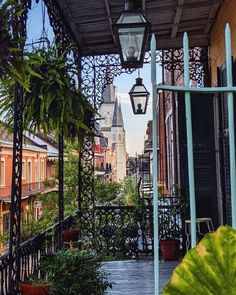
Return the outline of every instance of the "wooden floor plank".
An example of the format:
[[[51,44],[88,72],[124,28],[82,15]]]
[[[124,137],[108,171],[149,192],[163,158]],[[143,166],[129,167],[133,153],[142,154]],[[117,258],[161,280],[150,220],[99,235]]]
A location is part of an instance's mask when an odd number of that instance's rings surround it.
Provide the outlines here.
[[[113,282],[113,288],[108,290],[106,294],[109,295],[154,295],[154,268],[153,261],[147,260],[130,260],[126,261],[114,261],[104,262],[103,269],[109,273],[109,280]],[[178,263],[178,261],[169,261],[171,262],[160,261],[160,295],[162,290],[165,285],[169,280],[172,274],[173,270]]]

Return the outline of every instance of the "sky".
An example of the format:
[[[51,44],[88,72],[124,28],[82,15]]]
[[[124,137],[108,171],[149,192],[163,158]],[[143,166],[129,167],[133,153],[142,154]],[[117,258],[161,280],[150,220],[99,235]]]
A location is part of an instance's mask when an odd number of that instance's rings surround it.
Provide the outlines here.
[[[150,94],[148,106],[147,111],[145,115],[134,115],[132,109],[131,104],[128,93],[132,87],[135,83],[135,79],[138,77],[138,73],[137,69],[133,74],[123,74],[118,77],[115,77],[114,84],[117,88],[117,95],[121,103],[121,105],[126,133],[126,139],[127,151],[130,156],[136,156],[136,153],[139,154],[143,153],[145,135],[146,135],[147,122],[152,119],[152,100],[151,69],[151,65],[146,63],[140,71],[140,77],[143,78],[143,83],[147,89]],[[161,68],[157,66],[157,83],[161,82]]]
[[[151,95],[152,91],[151,80],[151,69],[150,64],[145,64],[143,68],[140,71],[140,77],[143,78],[143,83],[149,92],[150,92],[149,103],[146,114],[144,115],[133,115],[132,109],[128,93],[132,87],[135,83],[135,79],[138,77],[138,73],[137,69],[133,74],[122,74],[119,76],[114,78],[114,84],[116,87],[118,99],[120,100],[123,114],[124,125],[126,132],[126,143],[127,151],[130,156],[134,156],[143,152],[145,135],[146,133],[147,122],[152,119],[152,110],[151,105],[152,99]],[[27,43],[32,43],[30,42],[35,41],[41,37],[43,25],[42,27],[42,8],[41,1],[37,4],[35,4],[35,1],[32,1],[33,5],[31,10],[29,14],[27,25],[27,32],[28,38]],[[49,40],[53,40],[53,32],[49,24],[49,21],[46,13],[45,26]],[[161,68],[157,65],[157,83],[161,82]]]

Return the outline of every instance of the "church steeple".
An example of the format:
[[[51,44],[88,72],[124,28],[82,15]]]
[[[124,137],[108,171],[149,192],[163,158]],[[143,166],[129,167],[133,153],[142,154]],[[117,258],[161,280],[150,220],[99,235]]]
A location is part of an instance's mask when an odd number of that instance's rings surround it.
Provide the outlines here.
[[[124,127],[123,118],[122,113],[121,106],[118,102],[117,98],[116,98],[114,110],[112,122],[112,127]]]
[[[115,101],[115,86],[112,84],[108,84],[104,90],[103,95],[102,93],[104,103],[114,103]]]
[[[113,76],[109,67],[106,70],[106,76],[105,80],[109,82],[108,83],[104,90],[102,94],[104,103],[114,103],[115,101],[116,95],[115,91],[116,92],[115,86],[113,84]]]

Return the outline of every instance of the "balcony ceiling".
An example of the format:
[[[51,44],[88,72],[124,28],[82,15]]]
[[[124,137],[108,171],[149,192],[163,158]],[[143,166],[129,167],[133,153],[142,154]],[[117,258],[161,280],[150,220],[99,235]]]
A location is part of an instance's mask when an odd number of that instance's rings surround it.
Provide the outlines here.
[[[205,46],[209,44],[209,34],[215,19],[223,0],[145,0],[136,0],[138,5],[142,6],[146,16],[151,24],[151,32],[156,34],[157,42],[157,47],[161,49],[181,47],[183,33],[187,30],[190,40],[190,46]],[[124,0],[56,0],[60,6],[62,15],[65,21],[69,26],[82,55],[97,55],[113,53],[117,53],[112,27],[112,25],[124,8]]]

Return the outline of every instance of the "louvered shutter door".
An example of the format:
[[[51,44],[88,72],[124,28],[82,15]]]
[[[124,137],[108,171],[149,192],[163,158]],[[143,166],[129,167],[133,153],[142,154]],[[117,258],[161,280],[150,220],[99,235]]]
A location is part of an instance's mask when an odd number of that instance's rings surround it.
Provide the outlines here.
[[[223,211],[224,223],[231,225],[232,223],[231,203],[230,194],[230,169],[229,146],[228,122],[228,111],[227,94],[219,94],[219,117],[221,121],[220,124],[220,153],[221,159],[220,159],[222,171],[221,169],[221,182],[223,198],[223,203],[224,213]],[[226,86],[226,69],[224,65],[218,69],[218,86]],[[235,70],[236,64],[234,61],[233,66],[233,81],[236,86],[236,74]],[[234,111],[235,109],[235,103],[234,105]]]

